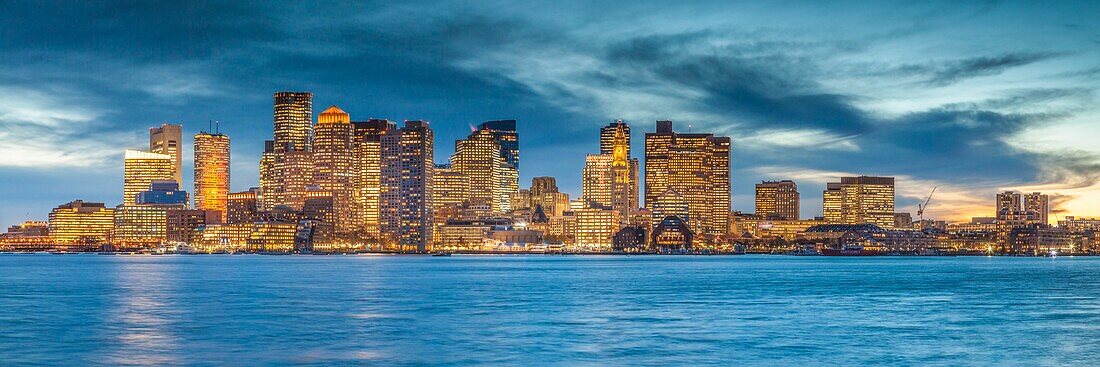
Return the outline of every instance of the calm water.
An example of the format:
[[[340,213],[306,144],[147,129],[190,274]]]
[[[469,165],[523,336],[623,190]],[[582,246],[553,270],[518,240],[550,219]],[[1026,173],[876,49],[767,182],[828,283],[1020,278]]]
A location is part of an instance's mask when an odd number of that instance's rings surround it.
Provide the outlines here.
[[[394,256],[186,256],[0,255],[0,365],[225,365],[667,365],[1095,365],[1100,362],[1100,258],[840,258],[761,256],[713,257],[636,257],[456,256],[448,258]]]

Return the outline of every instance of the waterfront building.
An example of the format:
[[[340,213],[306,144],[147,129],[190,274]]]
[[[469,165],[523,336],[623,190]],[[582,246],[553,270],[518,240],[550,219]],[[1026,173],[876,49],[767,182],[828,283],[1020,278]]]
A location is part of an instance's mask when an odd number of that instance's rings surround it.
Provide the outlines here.
[[[7,232],[0,234],[0,249],[7,251],[38,251],[49,250],[55,248],[53,243],[49,234],[49,226],[48,222],[42,221],[25,221],[20,224],[14,225],[8,228]],[[61,248],[68,250],[70,248]]]
[[[150,128],[150,137],[149,152],[154,153],[167,155],[171,157],[172,165],[172,179],[182,184],[182,126],[177,124],[171,124],[165,123],[158,127]]]
[[[246,246],[248,250],[252,252],[281,253],[288,253],[296,250],[296,241],[298,237],[298,222],[258,222],[253,225],[246,241]]]
[[[455,152],[450,158],[451,168],[466,175],[469,181],[470,187],[480,188],[469,192],[469,201],[474,204],[488,204],[493,214],[502,214],[510,211],[510,201],[511,195],[518,191],[518,171],[501,156],[502,149],[493,131],[488,129],[480,129],[470,134],[465,140],[457,140],[455,146]]]
[[[380,235],[380,209],[382,153],[381,142],[381,137],[396,130],[395,122],[383,119],[369,119],[369,120],[352,122],[353,128],[353,143],[355,152],[352,170],[355,174],[352,181],[355,213],[355,225],[359,230],[361,237],[372,243],[378,242]]]
[[[259,220],[259,215],[258,198],[259,188],[252,188],[248,191],[231,193],[227,195],[227,206],[224,223],[251,223]]]
[[[825,192],[826,205],[831,204],[825,208],[825,219],[832,224],[839,213],[839,222],[845,224],[860,224],[869,223],[877,225],[883,228],[894,228],[895,198],[894,177],[859,176],[857,177],[842,177],[840,183],[829,183]],[[839,201],[839,212],[835,211],[836,201]],[[835,202],[828,202],[831,198]]]
[[[330,192],[335,212],[331,222],[336,234],[345,237],[357,231],[354,185],[355,173],[353,169],[355,150],[353,138],[353,129],[348,113],[335,106],[331,106],[319,115],[315,131],[313,156],[314,160],[314,181],[322,190]]]
[[[194,205],[195,209],[209,210],[219,213],[219,221],[224,220],[227,209],[227,202],[230,189],[230,141],[228,136],[217,132],[212,133],[203,131],[194,136]]]
[[[384,135],[381,142],[382,151],[381,186],[381,227],[384,240],[396,244],[399,251],[426,251],[432,238],[434,208],[433,199],[434,157],[433,132],[427,121],[406,121],[404,126],[393,133]]]
[[[254,223],[249,222],[247,223],[239,223],[207,224],[196,229],[196,234],[193,238],[191,244],[197,252],[213,253],[214,252],[236,252],[248,250],[248,239],[253,231]]]
[[[181,243],[190,244],[198,242],[200,234],[197,230],[205,225],[210,224],[220,223],[222,214],[215,210],[191,209],[180,209],[166,211],[165,237],[167,242],[172,243]]]
[[[647,244],[647,227],[643,226],[627,226],[622,228],[613,236],[612,245],[612,251],[619,252],[640,252],[646,250]]]
[[[577,218],[574,211],[567,211],[559,216],[550,216],[547,218],[546,231],[544,232],[548,241],[565,244],[573,244],[576,242],[577,222]]]
[[[56,207],[49,213],[49,234],[53,242],[60,246],[97,245],[107,241],[114,226],[114,209],[107,207],[102,203],[85,202],[81,200],[76,200]]]
[[[675,215],[670,215],[657,222],[652,232],[652,237],[650,241],[653,250],[660,253],[679,253],[692,251],[694,238],[694,234],[684,219]]]
[[[123,205],[137,204],[137,194],[148,189],[153,181],[162,180],[175,180],[174,159],[172,155],[133,150],[126,150],[124,156]]]
[[[790,180],[783,180],[781,181],[764,181],[760,184],[756,184],[755,195],[755,210],[756,214],[761,216],[789,220],[795,220],[799,219],[800,213],[800,197],[796,183]]]
[[[1059,220],[1057,224],[1059,228],[1063,228],[1072,233],[1082,233],[1088,231],[1094,231],[1092,232],[1100,231],[1100,218],[1084,218],[1072,216],[1066,216],[1063,220]]]
[[[1081,249],[1082,241],[1075,241],[1075,237],[1066,229],[1054,227],[1039,223],[1015,227],[1009,231],[1006,242],[1006,247],[1001,250],[1010,254],[1033,255],[1045,255],[1053,253],[1073,253]]]
[[[127,205],[118,205],[114,212],[114,228],[111,235],[111,243],[121,250],[133,251],[153,248],[167,242],[167,217],[169,211],[187,209],[184,204],[139,204]]]
[[[671,121],[658,121],[656,131],[645,135],[645,207],[653,208],[662,194],[671,189],[678,193],[688,205],[688,225],[695,234],[709,237],[710,243],[719,243],[718,237],[727,235],[730,204],[730,138],[700,133],[675,133]]]
[[[622,221],[618,212],[608,207],[593,206],[586,208],[575,210],[574,215],[576,223],[575,235],[574,236],[576,245],[582,250],[593,251],[607,251],[611,249],[614,235],[618,232],[622,225]]]
[[[1018,192],[1012,191],[1007,191],[997,194],[996,218],[1002,229],[1006,232],[1014,227],[1027,226],[1033,224],[1040,224],[1047,225],[1049,217],[1049,201],[1048,196],[1037,192],[1024,195]]]

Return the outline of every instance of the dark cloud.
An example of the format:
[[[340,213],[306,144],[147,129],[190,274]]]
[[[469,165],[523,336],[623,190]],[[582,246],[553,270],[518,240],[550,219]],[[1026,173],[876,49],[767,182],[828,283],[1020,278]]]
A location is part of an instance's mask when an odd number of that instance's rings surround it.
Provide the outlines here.
[[[962,80],[977,77],[995,75],[1014,67],[1022,66],[1049,59],[1060,55],[1055,53],[1015,53],[1006,55],[979,57],[945,62],[934,71],[927,81],[930,85],[942,86],[956,83]]]

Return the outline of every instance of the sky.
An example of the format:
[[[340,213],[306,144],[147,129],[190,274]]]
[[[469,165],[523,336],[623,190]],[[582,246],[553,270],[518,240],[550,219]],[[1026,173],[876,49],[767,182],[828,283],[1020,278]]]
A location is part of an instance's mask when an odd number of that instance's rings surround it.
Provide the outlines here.
[[[184,189],[192,191],[191,137],[215,119],[232,141],[232,190],[258,186],[258,159],[272,132],[272,94],[277,91],[313,91],[315,114],[332,104],[350,112],[352,119],[429,120],[436,134],[436,161],[444,163],[473,124],[492,119],[518,119],[521,149],[521,188],[538,176],[555,176],[561,189],[577,197],[585,154],[598,153],[598,128],[619,118],[632,125],[632,152],[642,153],[644,132],[654,130],[655,120],[671,119],[677,131],[707,132],[732,137],[731,178],[734,210],[753,212],[753,185],[763,180],[794,179],[800,187],[802,218],[821,216],[821,189],[842,175],[896,176],[898,211],[913,211],[934,186],[938,188],[925,217],[955,221],[993,214],[994,194],[1007,189],[1051,193],[1055,216],[1100,216],[1100,108],[1096,93],[1100,76],[1100,2],[902,1],[674,1],[534,2],[513,0],[464,2],[162,2],[0,1],[0,225],[45,219],[52,207],[77,199],[117,205],[121,201],[123,149],[148,147],[148,128],[166,122],[184,125]]]

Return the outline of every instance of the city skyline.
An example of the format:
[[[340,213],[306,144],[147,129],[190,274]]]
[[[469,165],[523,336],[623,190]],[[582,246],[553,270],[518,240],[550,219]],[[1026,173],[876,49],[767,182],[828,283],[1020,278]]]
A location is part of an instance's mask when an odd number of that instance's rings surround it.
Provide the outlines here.
[[[605,9],[595,5],[563,4],[573,12],[540,15],[468,5],[471,18],[461,20],[424,10],[425,29],[411,30],[409,18],[387,16],[409,9],[369,5],[360,11],[393,26],[393,32],[377,28],[381,23],[350,21],[333,26],[345,30],[365,30],[378,41],[308,33],[302,39],[290,36],[308,26],[281,22],[288,14],[274,13],[270,21],[253,24],[225,18],[262,11],[223,4],[226,9],[150,9],[144,11],[179,12],[203,24],[122,22],[128,26],[60,27],[58,39],[36,30],[76,19],[93,4],[75,4],[39,26],[17,18],[4,47],[14,64],[0,75],[0,90],[11,97],[0,106],[0,177],[0,224],[7,226],[29,219],[44,220],[52,207],[78,199],[115,205],[122,182],[122,148],[145,149],[145,130],[165,122],[183,125],[182,188],[193,188],[192,136],[214,119],[233,140],[231,193],[258,186],[263,139],[271,139],[270,94],[283,89],[315,92],[314,118],[326,106],[339,105],[359,121],[369,118],[425,119],[436,129],[436,164],[453,154],[451,141],[467,137],[469,126],[492,120],[516,119],[524,139],[521,187],[537,176],[555,176],[562,191],[579,198],[584,155],[598,152],[600,127],[620,118],[633,125],[631,151],[642,160],[642,136],[655,120],[672,119],[682,131],[703,131],[731,137],[732,210],[753,211],[754,185],[765,180],[794,179],[801,192],[801,218],[820,216],[824,184],[843,176],[873,175],[897,177],[897,211],[913,212],[932,187],[941,187],[926,217],[963,221],[971,216],[994,216],[988,204],[1002,190],[1050,193],[1054,216],[1096,216],[1100,203],[1095,183],[1096,153],[1087,137],[1097,135],[1094,86],[1097,76],[1095,25],[1087,21],[1088,5],[1031,8],[1013,3],[953,6],[943,3],[899,8],[881,5],[847,15],[843,4],[819,10],[836,18],[799,25],[800,16],[765,6],[745,8],[743,18],[713,19],[700,9],[735,5],[705,4],[665,12],[670,21],[661,32],[630,27],[620,33],[607,30],[630,24],[632,7]],[[327,72],[326,65],[372,51],[405,61],[402,67],[345,63]],[[841,27],[821,37],[812,34],[840,23],[875,18],[890,9],[898,12],[873,21],[879,28]],[[117,42],[149,46],[147,51],[112,54]],[[98,9],[115,17],[157,18],[125,9]],[[44,51],[68,56],[33,64],[22,60]],[[171,30],[176,26],[203,37],[189,46]],[[296,52],[269,46],[272,38],[302,45]],[[23,3],[3,4],[9,15],[28,12]],[[262,50],[251,65],[240,61],[251,50]],[[609,22],[581,22],[594,14],[605,14]],[[537,52],[551,52],[562,64],[551,64]],[[961,31],[975,36],[957,40],[944,37]],[[1066,20],[1057,26],[1039,20],[1052,18]],[[703,96],[698,103],[689,102],[686,95]],[[586,24],[568,31],[558,25]],[[475,46],[489,39],[497,46]]]

